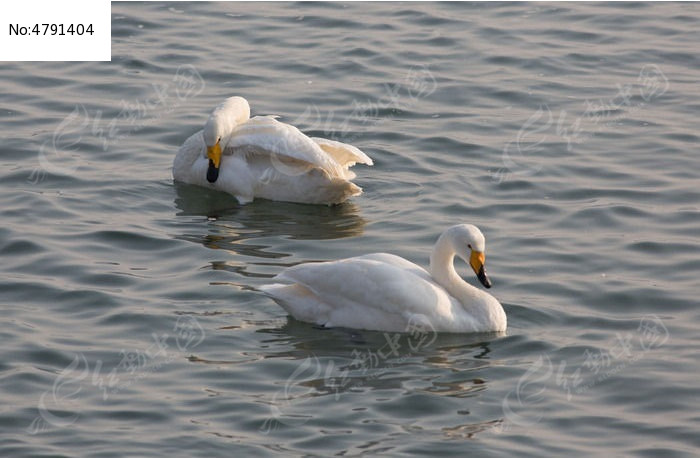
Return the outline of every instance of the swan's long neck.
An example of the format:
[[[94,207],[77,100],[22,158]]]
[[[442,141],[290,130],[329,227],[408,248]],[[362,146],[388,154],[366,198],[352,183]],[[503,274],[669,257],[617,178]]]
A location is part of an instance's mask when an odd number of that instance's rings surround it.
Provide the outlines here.
[[[482,296],[484,293],[462,279],[456,271],[454,267],[454,258],[456,254],[452,238],[448,232],[441,235],[436,244],[432,252],[430,259],[430,272],[435,281],[445,288],[452,296],[459,300],[464,306],[474,303],[475,298]]]
[[[449,294],[461,304],[463,313],[453,309],[454,316],[464,318],[465,313],[474,330],[505,331],[507,324],[507,318],[504,310],[500,303],[491,295],[471,285],[462,279],[455,270],[454,263],[455,255],[460,254],[460,246],[466,250],[466,246],[483,246],[483,240],[477,240],[483,237],[476,227],[472,227],[470,232],[466,237],[464,232],[470,230],[466,225],[460,225],[449,229],[442,234],[438,240],[431,255],[430,266],[430,272],[434,280],[447,290]],[[480,237],[474,238],[473,231],[477,231]],[[467,253],[462,253],[459,257],[465,257]]]

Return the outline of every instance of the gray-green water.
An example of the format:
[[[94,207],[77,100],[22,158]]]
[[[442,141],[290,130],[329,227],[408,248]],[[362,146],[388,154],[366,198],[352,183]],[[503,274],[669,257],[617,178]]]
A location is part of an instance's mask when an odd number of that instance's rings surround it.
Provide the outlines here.
[[[698,307],[700,263],[700,161],[698,149],[700,10],[697,4],[355,4],[116,3],[112,5],[112,63],[3,63],[0,67],[0,253],[1,265],[0,456],[177,456],[443,454],[484,456],[521,455],[692,456],[700,453]],[[507,335],[398,335],[337,329],[324,331],[293,320],[255,289],[287,265],[387,250],[426,266],[431,246],[443,228],[462,221],[479,225],[487,239],[492,292],[504,305],[510,321]],[[170,167],[179,144],[202,125],[209,111],[225,96],[245,95],[255,114],[276,114],[310,134],[354,143],[375,159],[375,167],[356,167],[365,195],[334,208],[257,201],[242,208],[226,195],[172,183]]]

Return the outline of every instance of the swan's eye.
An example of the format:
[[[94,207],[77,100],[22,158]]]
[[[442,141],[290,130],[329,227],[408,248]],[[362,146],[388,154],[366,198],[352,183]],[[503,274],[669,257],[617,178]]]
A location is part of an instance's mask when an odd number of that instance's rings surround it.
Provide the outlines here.
[[[468,244],[468,248],[471,249],[472,249],[472,248],[471,244]]]

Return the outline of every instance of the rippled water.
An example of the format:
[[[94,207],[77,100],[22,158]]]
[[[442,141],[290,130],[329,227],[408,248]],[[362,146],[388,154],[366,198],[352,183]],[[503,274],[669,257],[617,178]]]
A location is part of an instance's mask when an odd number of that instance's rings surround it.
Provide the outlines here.
[[[462,4],[114,3],[112,7],[112,63],[6,63],[0,66],[0,150],[1,266],[0,455],[5,456],[210,456],[296,454],[320,455],[413,454],[691,456],[700,453],[697,325],[700,263],[700,162],[698,151],[700,7],[696,4]],[[288,265],[384,250],[426,266],[431,245],[444,228],[459,221],[477,224],[486,235],[493,294],[503,303],[510,321],[507,335],[392,334],[316,328],[287,318],[283,310],[254,289]],[[225,96],[245,95],[255,114],[276,114],[311,134],[354,143],[375,159],[375,167],[356,167],[364,195],[336,208],[257,201],[241,207],[229,196],[171,182],[170,166],[178,146],[202,125],[209,111]]]

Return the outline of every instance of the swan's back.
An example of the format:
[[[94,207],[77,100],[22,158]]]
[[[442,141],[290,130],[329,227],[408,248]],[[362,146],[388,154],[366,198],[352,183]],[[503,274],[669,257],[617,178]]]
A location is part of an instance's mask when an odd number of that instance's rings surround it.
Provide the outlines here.
[[[262,291],[269,295],[294,317],[301,320],[327,326],[338,326],[361,329],[405,332],[411,323],[426,321],[437,330],[460,332],[477,326],[463,310],[460,304],[435,282],[424,269],[400,257],[385,253],[378,253],[338,261],[300,264],[286,269],[274,279],[282,283],[262,286]]]
[[[271,116],[257,116],[237,127],[226,141],[224,154],[233,154],[238,149],[244,147],[252,147],[260,154],[271,156],[286,157],[308,163],[324,170],[331,176],[342,176],[342,167],[314,141],[293,126],[278,121]]]

